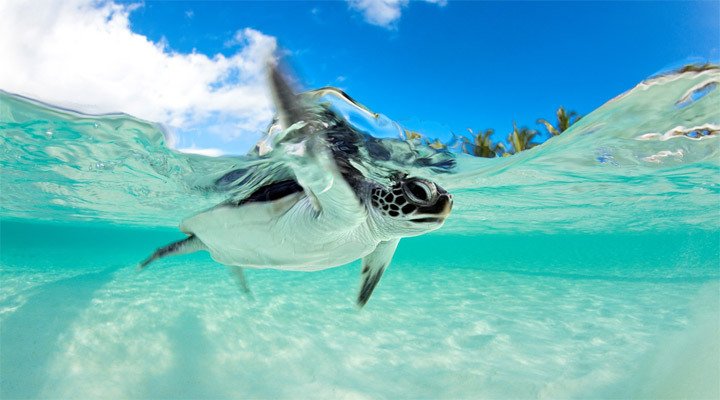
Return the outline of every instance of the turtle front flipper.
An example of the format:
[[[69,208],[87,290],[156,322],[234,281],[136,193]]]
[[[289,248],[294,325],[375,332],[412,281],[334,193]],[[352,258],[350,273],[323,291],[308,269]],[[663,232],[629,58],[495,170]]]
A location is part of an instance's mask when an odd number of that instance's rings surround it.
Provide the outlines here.
[[[190,253],[202,250],[207,250],[206,246],[194,235],[190,235],[189,237],[183,240],[172,243],[164,247],[158,249],[149,257],[139,265],[139,269],[143,269],[149,264],[156,259],[170,255],[177,255]]]
[[[369,254],[362,259],[361,283],[357,301],[358,306],[362,308],[368,301],[375,288],[380,280],[383,273],[390,263],[400,239],[397,239],[380,242],[372,253]]]
[[[282,137],[277,148],[282,150],[282,156],[292,170],[298,182],[310,199],[317,217],[323,219],[325,228],[334,230],[339,229],[350,230],[366,220],[366,211],[358,196],[340,171],[328,143],[325,129],[317,110],[319,106],[294,93],[287,82],[276,68],[270,64],[269,69],[269,82],[272,95],[282,127],[286,133],[278,136]]]

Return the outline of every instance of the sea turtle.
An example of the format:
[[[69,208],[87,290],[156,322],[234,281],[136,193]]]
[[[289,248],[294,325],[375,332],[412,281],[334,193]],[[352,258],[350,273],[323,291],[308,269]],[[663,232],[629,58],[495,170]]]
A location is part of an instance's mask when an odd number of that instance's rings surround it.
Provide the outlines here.
[[[419,235],[439,228],[451,211],[453,200],[450,194],[435,183],[419,177],[411,177],[399,171],[392,175],[388,186],[381,184],[361,173],[352,160],[361,144],[357,143],[358,132],[342,118],[326,107],[311,103],[294,93],[276,68],[269,66],[269,81],[283,135],[277,141],[293,174],[273,179],[244,198],[223,203],[183,221],[179,228],[189,237],[157,250],[141,264],[141,268],[160,257],[206,250],[214,260],[230,266],[242,289],[249,294],[242,267],[308,271],[331,268],[362,258],[361,281],[357,302],[361,308],[365,305],[388,265],[401,238]]]

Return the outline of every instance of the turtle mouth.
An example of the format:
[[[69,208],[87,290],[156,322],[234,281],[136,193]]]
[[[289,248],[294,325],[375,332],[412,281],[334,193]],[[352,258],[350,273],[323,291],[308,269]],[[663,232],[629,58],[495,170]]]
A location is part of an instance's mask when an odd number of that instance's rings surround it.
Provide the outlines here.
[[[452,196],[446,193],[441,195],[436,203],[429,207],[424,207],[417,209],[421,214],[428,215],[440,215],[440,217],[425,217],[410,219],[411,222],[418,223],[428,223],[441,224],[449,214],[451,210],[453,202]]]
[[[433,204],[429,206],[423,207],[418,207],[418,212],[422,214],[439,215],[446,215],[450,213],[452,207],[453,201],[453,197],[449,194],[445,193],[440,195],[437,201]]]
[[[444,218],[440,218],[428,217],[426,218],[422,218],[412,219],[409,221],[416,223],[440,223],[444,221]]]

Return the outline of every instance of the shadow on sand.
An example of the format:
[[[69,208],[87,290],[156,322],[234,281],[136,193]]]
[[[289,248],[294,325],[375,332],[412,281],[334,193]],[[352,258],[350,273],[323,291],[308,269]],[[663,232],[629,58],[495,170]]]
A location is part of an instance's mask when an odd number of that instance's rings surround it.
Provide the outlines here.
[[[57,342],[83,310],[87,308],[97,291],[113,278],[113,273],[121,267],[113,266],[99,272],[80,275],[47,284],[37,289],[35,294],[28,298],[26,303],[16,310],[0,324],[0,398],[8,399],[35,398],[39,395],[48,374],[48,364],[58,351]]]

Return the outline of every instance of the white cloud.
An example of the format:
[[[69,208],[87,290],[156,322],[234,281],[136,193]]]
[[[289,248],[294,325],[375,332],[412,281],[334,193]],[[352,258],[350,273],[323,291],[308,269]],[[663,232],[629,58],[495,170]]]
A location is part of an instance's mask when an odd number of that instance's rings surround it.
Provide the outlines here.
[[[396,23],[400,18],[402,13],[402,9],[408,6],[410,0],[347,0],[351,8],[361,12],[366,22],[375,25],[381,26],[390,29],[396,28]],[[434,3],[444,7],[448,0],[423,0],[427,2]]]
[[[272,110],[266,88],[264,65],[267,57],[276,49],[276,39],[249,28],[238,31],[232,41],[240,48],[229,57],[218,54],[210,57],[200,53],[183,54],[169,50],[165,40],[156,43],[130,29],[129,15],[137,6],[87,0],[51,0],[47,1],[3,0],[0,4],[0,88],[61,106],[89,113],[124,112],[141,118],[166,124],[181,129],[200,126],[208,120],[223,120],[227,129],[219,133],[226,141],[249,133],[256,138],[272,117]]]
[[[208,156],[213,157],[217,157],[223,155],[224,151],[222,149],[210,148],[198,148],[193,146],[186,148],[179,148],[176,150],[185,153],[196,154]]]

